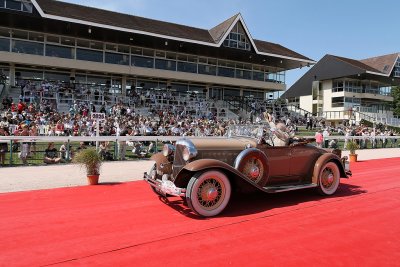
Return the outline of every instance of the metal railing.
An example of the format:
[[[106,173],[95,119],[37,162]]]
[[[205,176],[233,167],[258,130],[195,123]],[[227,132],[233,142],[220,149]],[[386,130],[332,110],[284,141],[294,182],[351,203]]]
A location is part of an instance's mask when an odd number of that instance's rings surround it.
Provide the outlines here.
[[[91,137],[85,136],[39,136],[35,137],[27,136],[0,136],[0,143],[7,143],[8,152],[4,152],[5,159],[4,166],[11,166],[34,165],[44,165],[44,160],[45,150],[50,142],[55,144],[58,153],[63,163],[69,163],[76,152],[80,150],[81,142],[83,142],[93,149],[98,149],[101,142],[108,142],[108,150],[111,156],[108,160],[133,160],[146,158],[161,150],[164,142],[173,142],[183,137],[181,136],[96,136]],[[355,140],[359,145],[359,149],[400,147],[400,136],[349,136],[330,136],[325,138],[324,147],[329,147],[329,143],[332,139],[336,140],[337,148],[344,149],[346,144],[350,140]],[[191,137],[191,139],[203,139],[208,137]],[[59,148],[64,144],[65,150],[61,152]],[[314,138],[314,136],[307,136],[303,138]],[[218,138],[229,138],[227,137],[215,137]]]

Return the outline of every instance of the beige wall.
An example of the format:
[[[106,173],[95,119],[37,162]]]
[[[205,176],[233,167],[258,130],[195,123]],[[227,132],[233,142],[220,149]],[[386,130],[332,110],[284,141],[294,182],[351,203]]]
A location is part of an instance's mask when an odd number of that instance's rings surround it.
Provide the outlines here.
[[[299,105],[300,103],[300,108],[301,108],[310,112],[312,112],[312,96],[310,95],[308,96],[301,96],[300,98]]]

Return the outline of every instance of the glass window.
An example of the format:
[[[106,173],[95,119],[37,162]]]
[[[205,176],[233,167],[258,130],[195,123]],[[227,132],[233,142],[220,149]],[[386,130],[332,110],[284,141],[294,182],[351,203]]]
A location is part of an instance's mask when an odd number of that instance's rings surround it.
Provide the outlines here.
[[[176,61],[169,60],[157,59],[155,61],[155,68],[158,69],[170,70],[175,71],[176,69]]]
[[[43,42],[44,40],[44,36],[43,34],[30,32],[29,35],[29,40]]]
[[[22,10],[21,6],[21,2],[20,1],[10,0],[6,0],[6,8],[7,8],[20,11]]]
[[[166,54],[165,51],[156,51],[155,55],[157,56],[155,57],[164,58],[165,58]]]
[[[216,66],[208,65],[199,64],[198,67],[198,72],[199,74],[214,75],[215,77],[216,73]]]
[[[59,36],[47,35],[47,42],[52,43],[60,43],[60,38]]]
[[[87,76],[87,83],[89,84],[106,85],[109,80],[107,77],[90,76]]]
[[[10,30],[6,28],[0,28],[0,36],[5,37],[10,37]]]
[[[47,44],[46,47],[46,56],[55,57],[65,58],[72,59],[74,58],[74,49],[70,47],[59,46]]]
[[[262,81],[264,81],[264,74],[263,72],[253,71],[253,80]]]
[[[199,59],[195,56],[190,56],[189,54],[188,59],[188,61],[191,62],[197,63],[197,59]]]
[[[29,54],[38,55],[43,55],[43,43],[35,43],[26,41],[14,40],[12,42],[12,52]]]
[[[129,54],[130,52],[130,48],[129,46],[119,45],[118,47],[118,51],[122,53],[126,53]]]
[[[28,79],[43,80],[43,71],[37,71],[22,69],[16,69],[16,73],[19,72],[20,74],[20,78],[24,79]]]
[[[9,53],[10,49],[10,39],[2,38],[0,38],[0,51],[8,51]]]
[[[105,49],[109,51],[116,51],[118,50],[118,46],[115,44],[105,44]]]
[[[100,42],[91,41],[90,44],[90,48],[99,50],[103,50],[103,44],[104,43]]]
[[[177,56],[176,53],[167,52],[166,54],[166,58],[168,59],[172,59],[175,60]]]
[[[217,65],[217,59],[211,58],[208,59],[208,64],[213,65]]]
[[[85,47],[90,48],[90,41],[88,40],[77,39],[77,46],[81,47]]]
[[[269,82],[276,82],[277,76],[277,74],[275,73],[270,73],[266,74],[266,81]]]
[[[246,79],[251,80],[252,76],[251,78],[251,71],[236,69],[236,78]]]
[[[178,84],[172,83],[171,86],[171,88],[175,90],[176,92],[185,93],[188,91],[188,84]]]
[[[237,23],[230,34],[228,36],[226,40],[224,40],[223,46],[233,48],[245,50],[250,50],[249,40],[246,37],[244,29]]]
[[[143,49],[143,55],[145,56],[149,56],[154,57],[154,50],[148,49]]]
[[[188,56],[187,55],[179,54],[178,53],[177,58],[178,60],[183,61],[187,61],[188,60]]]
[[[223,89],[221,88],[209,88],[209,97],[212,99],[219,100],[223,99],[223,94],[222,96]]]
[[[0,0],[0,8],[4,8],[5,6],[5,0]]]
[[[224,98],[235,96],[240,96],[240,90],[238,89],[230,89],[224,88]]]
[[[106,52],[105,55],[105,63],[115,64],[124,65],[129,65],[129,57],[128,55],[113,53]]]
[[[75,83],[77,83],[86,84],[87,82],[86,75],[75,75]]]
[[[142,48],[136,47],[132,47],[131,49],[131,53],[137,55],[142,55],[143,51],[142,53]]]
[[[28,39],[28,32],[25,31],[13,30],[12,35],[13,38],[22,39]]]
[[[201,85],[193,85],[189,84],[189,91],[194,91],[200,93],[204,93],[206,89],[206,87]]]
[[[44,75],[44,79],[51,81],[55,81],[68,82],[70,81],[70,75],[66,73],[49,72],[45,72]]]
[[[207,58],[204,58],[200,57],[198,60],[199,63],[207,63],[207,61],[208,63]]]
[[[178,62],[177,69],[178,71],[182,72],[197,73],[197,65],[194,63],[182,62]]]
[[[154,68],[154,62],[153,58],[148,57],[136,56],[132,56],[131,59],[131,64],[132,66],[141,67],[150,68]]]
[[[23,11],[27,12],[32,13],[33,7],[31,3],[23,2],[22,3],[22,11]]]
[[[99,62],[103,62],[103,52],[90,50],[84,49],[77,49],[76,52],[76,59],[81,60]]]
[[[344,107],[344,97],[333,97],[332,100],[332,107]]]
[[[65,45],[74,46],[75,46],[75,40],[74,38],[66,37],[61,37],[61,44]]]
[[[218,67],[218,76],[229,77],[235,77],[235,70],[230,68],[220,67]]]
[[[264,92],[254,91],[250,91],[244,90],[243,93],[243,97],[247,97],[251,99],[264,99],[265,92],[264,94]]]

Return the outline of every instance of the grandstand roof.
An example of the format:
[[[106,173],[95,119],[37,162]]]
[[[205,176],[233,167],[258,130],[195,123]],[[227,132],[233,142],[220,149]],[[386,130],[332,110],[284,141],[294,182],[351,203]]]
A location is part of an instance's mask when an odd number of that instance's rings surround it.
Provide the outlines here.
[[[375,57],[364,59],[359,61],[361,62],[372,67],[385,74],[389,76],[391,73],[397,60],[400,55],[399,53],[395,53],[391,54]]]
[[[209,30],[192,27],[168,22],[161,21],[95,8],[52,0],[32,0],[32,2],[39,13],[43,18],[76,23],[108,29],[141,34],[149,36],[157,37],[215,47],[220,47],[235,24],[239,22],[242,24],[253,46],[254,51],[258,54],[261,55],[286,59],[298,62],[297,66],[316,63],[313,60],[278,44],[253,39],[248,30],[240,13],[235,15]]]
[[[288,98],[312,95],[312,85],[313,81],[320,81],[346,77],[349,78],[372,80],[379,81],[386,84],[395,85],[400,85],[400,79],[390,77],[390,72],[387,74],[376,68],[373,67],[375,66],[379,68],[379,64],[370,64],[375,61],[371,59],[387,60],[387,57],[392,55],[378,57],[364,60],[357,60],[328,54],[326,55],[295,83],[282,95],[282,98]],[[397,59],[397,58],[391,57],[394,61],[393,66]]]

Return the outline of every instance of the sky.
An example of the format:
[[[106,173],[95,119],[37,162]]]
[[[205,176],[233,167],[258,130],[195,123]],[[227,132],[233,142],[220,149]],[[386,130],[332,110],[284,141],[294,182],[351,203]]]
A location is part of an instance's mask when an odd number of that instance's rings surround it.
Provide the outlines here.
[[[236,14],[241,13],[252,38],[279,44],[317,61],[321,59],[324,55],[329,54],[356,59],[360,59],[400,52],[400,1],[396,0],[279,0],[272,1],[268,0],[125,0],[112,1],[107,0],[62,0],[67,2],[89,6],[164,21],[205,29],[209,29]],[[288,88],[302,76],[309,68],[291,70],[286,73],[286,83]]]

